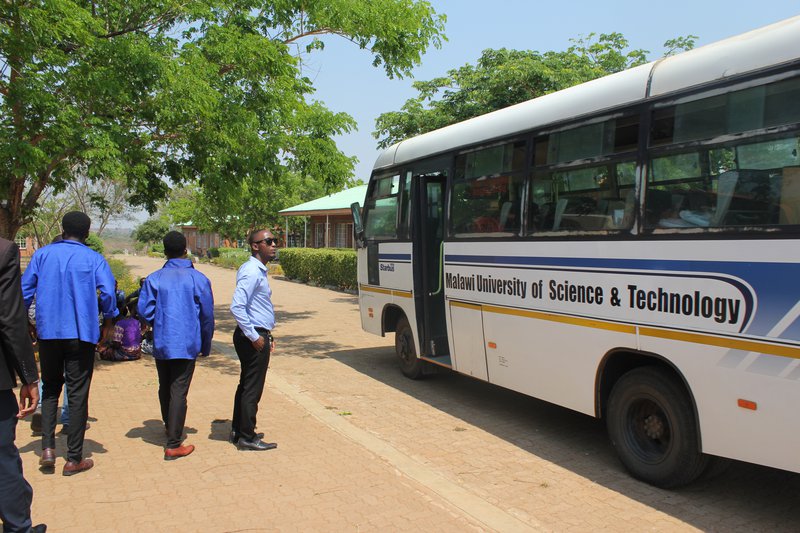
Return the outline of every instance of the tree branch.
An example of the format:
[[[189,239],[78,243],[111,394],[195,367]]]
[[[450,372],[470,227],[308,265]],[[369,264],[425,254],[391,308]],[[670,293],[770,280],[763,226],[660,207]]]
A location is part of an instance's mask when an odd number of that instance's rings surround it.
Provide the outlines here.
[[[346,39],[354,43],[353,39],[343,32],[335,30],[332,28],[318,28],[318,29],[302,32],[283,41],[284,44],[290,44],[302,38],[315,35],[319,35],[328,34],[337,35]]]
[[[37,174],[37,178],[26,195],[22,203],[22,213],[31,213],[42,192],[49,183],[50,175],[57,166],[74,154],[75,150],[71,148],[66,150],[61,154],[53,159],[46,168]]]

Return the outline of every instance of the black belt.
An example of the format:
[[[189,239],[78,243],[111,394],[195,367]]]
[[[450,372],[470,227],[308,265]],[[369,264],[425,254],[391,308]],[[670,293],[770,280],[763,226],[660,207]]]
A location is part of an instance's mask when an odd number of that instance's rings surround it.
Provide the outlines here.
[[[258,332],[264,332],[268,334],[271,334],[271,330],[261,327],[255,327],[254,329]],[[237,326],[236,330],[234,331],[243,334],[241,327]]]

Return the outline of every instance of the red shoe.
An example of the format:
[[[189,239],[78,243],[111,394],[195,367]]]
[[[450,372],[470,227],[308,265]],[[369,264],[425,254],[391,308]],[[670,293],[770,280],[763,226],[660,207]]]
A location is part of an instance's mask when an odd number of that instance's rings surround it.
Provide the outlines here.
[[[64,465],[62,473],[65,476],[69,476],[77,474],[93,468],[93,459],[84,459],[79,462],[69,461]]]
[[[195,449],[194,445],[185,445],[175,448],[166,448],[164,452],[164,460],[173,460],[190,455]]]

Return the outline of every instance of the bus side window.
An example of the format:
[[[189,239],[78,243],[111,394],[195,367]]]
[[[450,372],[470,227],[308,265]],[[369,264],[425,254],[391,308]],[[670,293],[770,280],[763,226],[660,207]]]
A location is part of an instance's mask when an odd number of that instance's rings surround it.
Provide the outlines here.
[[[627,181],[630,175],[635,173],[635,164],[630,161],[610,164],[606,163],[589,167],[585,166],[554,171],[543,170],[535,173],[531,183],[531,200],[528,209],[533,211],[529,216],[529,231],[534,232],[592,231],[629,229],[632,225],[632,218],[625,216],[629,201],[622,199],[619,185],[622,180],[623,190],[632,190],[633,180]]]
[[[521,228],[519,202],[521,195],[523,179],[520,175],[499,175],[460,180],[454,184],[451,211],[451,226],[453,234],[457,237],[475,234],[489,234],[494,233],[517,234]]]
[[[364,221],[365,235],[367,239],[397,239],[398,207],[398,198],[400,187],[400,175],[394,175],[377,179],[371,189],[368,197],[365,201],[364,212]]]

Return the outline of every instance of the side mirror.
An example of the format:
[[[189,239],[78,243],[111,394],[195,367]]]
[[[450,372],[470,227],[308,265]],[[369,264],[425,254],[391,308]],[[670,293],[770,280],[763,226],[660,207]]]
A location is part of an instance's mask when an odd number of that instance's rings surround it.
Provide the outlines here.
[[[359,202],[353,202],[350,207],[354,226],[354,239],[357,248],[364,247],[365,245],[365,241],[363,224],[361,216],[361,208]]]

